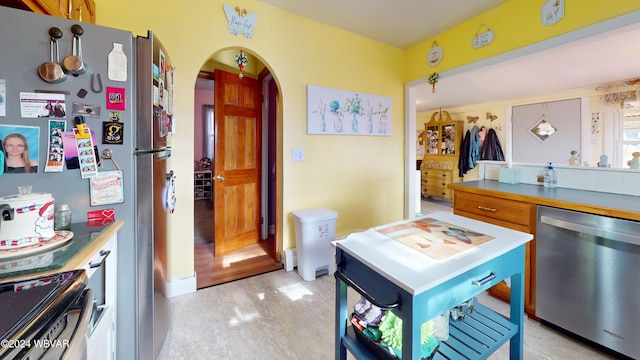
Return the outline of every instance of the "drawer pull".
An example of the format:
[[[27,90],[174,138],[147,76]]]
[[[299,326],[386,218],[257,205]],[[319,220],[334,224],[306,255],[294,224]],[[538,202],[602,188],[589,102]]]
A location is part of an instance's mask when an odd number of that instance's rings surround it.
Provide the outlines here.
[[[478,206],[478,209],[494,212],[497,210],[495,208],[491,208],[482,206]]]
[[[339,271],[334,272],[334,276],[344,282],[350,287],[352,288],[366,299],[371,303],[376,306],[383,309],[387,309],[398,308],[401,302],[401,297],[398,293],[398,297],[395,303],[389,304],[382,304],[376,300],[363,289],[355,283],[344,274]]]
[[[106,259],[110,254],[110,250],[100,250],[100,256],[102,256],[102,258],[100,262],[96,263],[91,263],[90,261],[89,266],[91,268],[95,268],[99,267],[103,265]]]
[[[487,283],[496,278],[496,274],[492,271],[488,276],[479,280],[472,280],[472,285],[479,286],[483,285]]]

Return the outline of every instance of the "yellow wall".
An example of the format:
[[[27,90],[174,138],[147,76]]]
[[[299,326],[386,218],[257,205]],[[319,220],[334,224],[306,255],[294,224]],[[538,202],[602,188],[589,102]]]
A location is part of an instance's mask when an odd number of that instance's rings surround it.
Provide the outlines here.
[[[151,28],[168,49],[175,68],[175,115],[178,133],[171,139],[175,149],[170,165],[178,173],[177,210],[170,218],[169,263],[169,279],[193,276],[193,253],[192,160],[194,83],[198,72],[207,59],[219,50],[241,48],[257,57],[272,71],[281,91],[281,124],[278,180],[283,198],[279,226],[283,248],[294,247],[295,241],[291,210],[326,206],[338,211],[338,235],[403,218],[404,198],[403,136],[404,126],[403,83],[428,76],[433,71],[442,72],[509,51],[639,9],[638,0],[618,0],[614,4],[599,0],[565,0],[565,18],[553,26],[542,26],[540,18],[542,1],[510,0],[431,39],[404,51],[281,11],[251,0],[238,0],[232,4],[258,16],[254,37],[250,39],[229,34],[221,0],[195,0],[187,3],[165,0],[150,3],[139,0],[110,0],[97,3],[97,18],[100,25],[130,30],[135,34],[144,34]],[[310,84],[388,96],[392,98],[393,137],[306,135],[306,86]],[[483,23],[497,34],[492,44],[479,49],[472,49],[471,42]],[[435,39],[444,50],[443,60],[436,68],[426,65],[426,56]],[[291,149],[296,147],[305,149],[305,162],[291,162]]]
[[[299,209],[327,207],[338,211],[337,234],[402,219],[404,202],[403,129],[404,54],[401,50],[379,43],[249,0],[239,0],[228,5],[238,6],[258,15],[253,39],[229,34],[221,0],[205,0],[182,2],[161,0],[151,3],[139,0],[110,0],[97,3],[98,24],[127,30],[144,35],[149,28],[162,40],[175,67],[175,116],[178,131],[171,141],[174,149],[170,164],[177,175],[177,211],[170,216],[170,229],[168,271],[170,280],[193,276],[193,198],[192,181],[194,84],[198,72],[207,59],[217,51],[229,48],[241,48],[257,57],[268,66],[280,87],[282,102],[280,169],[278,173],[283,199],[280,228],[283,236],[283,248],[295,247],[293,220],[290,213]],[[306,84],[310,84],[392,97],[392,137],[357,136],[323,136],[306,134]],[[304,148],[305,162],[291,162],[291,150],[295,147]]]
[[[480,129],[483,126],[487,128],[493,128],[496,132],[504,153],[506,154],[506,107],[512,103],[504,102],[495,102],[497,103],[477,104],[466,106],[450,107],[443,109],[449,112],[452,119],[455,120],[463,121],[463,127],[462,138],[464,138],[466,131],[471,129],[476,124]],[[416,129],[424,129],[424,123],[429,122],[433,113],[441,110],[439,109],[433,109],[428,111],[418,112],[416,118]],[[461,181],[470,181],[479,179],[479,167],[477,166],[466,173]],[[490,121],[485,117],[488,112],[497,117],[494,121]],[[468,121],[468,117],[478,117],[477,123],[472,123]]]
[[[604,150],[604,138],[616,135],[605,133],[604,118],[605,113],[617,112],[616,107],[606,103],[594,88],[571,89],[563,92],[547,94],[534,97],[513,99],[502,101],[451,107],[446,109],[450,114],[452,119],[464,121],[464,131],[471,129],[474,124],[468,122],[467,116],[478,117],[477,126],[493,127],[497,134],[506,156],[507,126],[507,116],[506,111],[508,107],[515,106],[580,98],[587,98],[590,105],[589,114],[598,113],[601,121],[597,134],[590,134],[587,140],[590,151],[589,155],[581,154],[581,161],[586,161],[593,166],[597,163]],[[429,121],[432,114],[440,109],[433,109],[417,113],[416,120],[417,129],[424,129],[424,123]],[[479,179],[479,166],[465,173],[463,181],[470,181]],[[497,116],[496,120],[492,122],[486,119],[487,112]]]
[[[509,0],[486,12],[481,14],[411,48],[406,51],[406,82],[426,77],[433,72],[439,73],[449,70],[526,46],[600,22],[640,9],[640,0],[620,0],[613,3],[600,0],[565,0],[564,18],[552,26],[543,26],[541,20],[541,7],[547,1]],[[495,39],[491,44],[477,49],[472,48],[472,39],[479,31],[483,31],[482,24],[494,31]],[[441,62],[435,68],[426,64],[427,55],[435,40],[443,49],[444,54]]]

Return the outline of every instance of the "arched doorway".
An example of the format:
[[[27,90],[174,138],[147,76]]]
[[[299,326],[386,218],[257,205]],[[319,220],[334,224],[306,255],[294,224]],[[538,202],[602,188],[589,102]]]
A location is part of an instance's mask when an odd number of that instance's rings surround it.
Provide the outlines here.
[[[275,79],[268,67],[248,49],[241,49],[248,60],[240,78],[236,57],[240,52],[239,47],[215,52],[204,64],[196,80],[194,112],[194,234],[194,260],[198,288],[211,286],[282,268],[277,256],[277,191],[275,171],[277,165],[277,139],[278,87]],[[248,183],[241,183],[251,176],[256,178]]]

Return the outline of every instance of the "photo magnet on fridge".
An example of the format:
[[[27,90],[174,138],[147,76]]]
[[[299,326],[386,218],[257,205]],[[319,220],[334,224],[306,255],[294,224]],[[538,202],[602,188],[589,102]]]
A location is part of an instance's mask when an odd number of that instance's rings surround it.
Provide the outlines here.
[[[95,117],[100,117],[101,110],[101,106],[96,104],[88,104],[73,102],[72,105],[72,115],[86,116]]]
[[[123,140],[124,124],[120,122],[114,121],[103,122],[103,131],[102,144],[116,144],[120,145],[123,144]]]
[[[126,89],[117,87],[106,87],[106,105],[107,109],[112,110],[126,110],[126,104],[125,99],[126,101]]]

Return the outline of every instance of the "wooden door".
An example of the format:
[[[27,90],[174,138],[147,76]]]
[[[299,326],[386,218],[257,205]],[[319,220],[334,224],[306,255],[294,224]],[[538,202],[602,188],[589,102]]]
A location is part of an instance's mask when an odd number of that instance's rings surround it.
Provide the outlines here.
[[[260,204],[261,184],[261,86],[257,80],[246,78],[240,79],[237,74],[215,70],[215,125],[214,170],[213,176],[214,188],[214,257],[260,242],[261,208]]]

